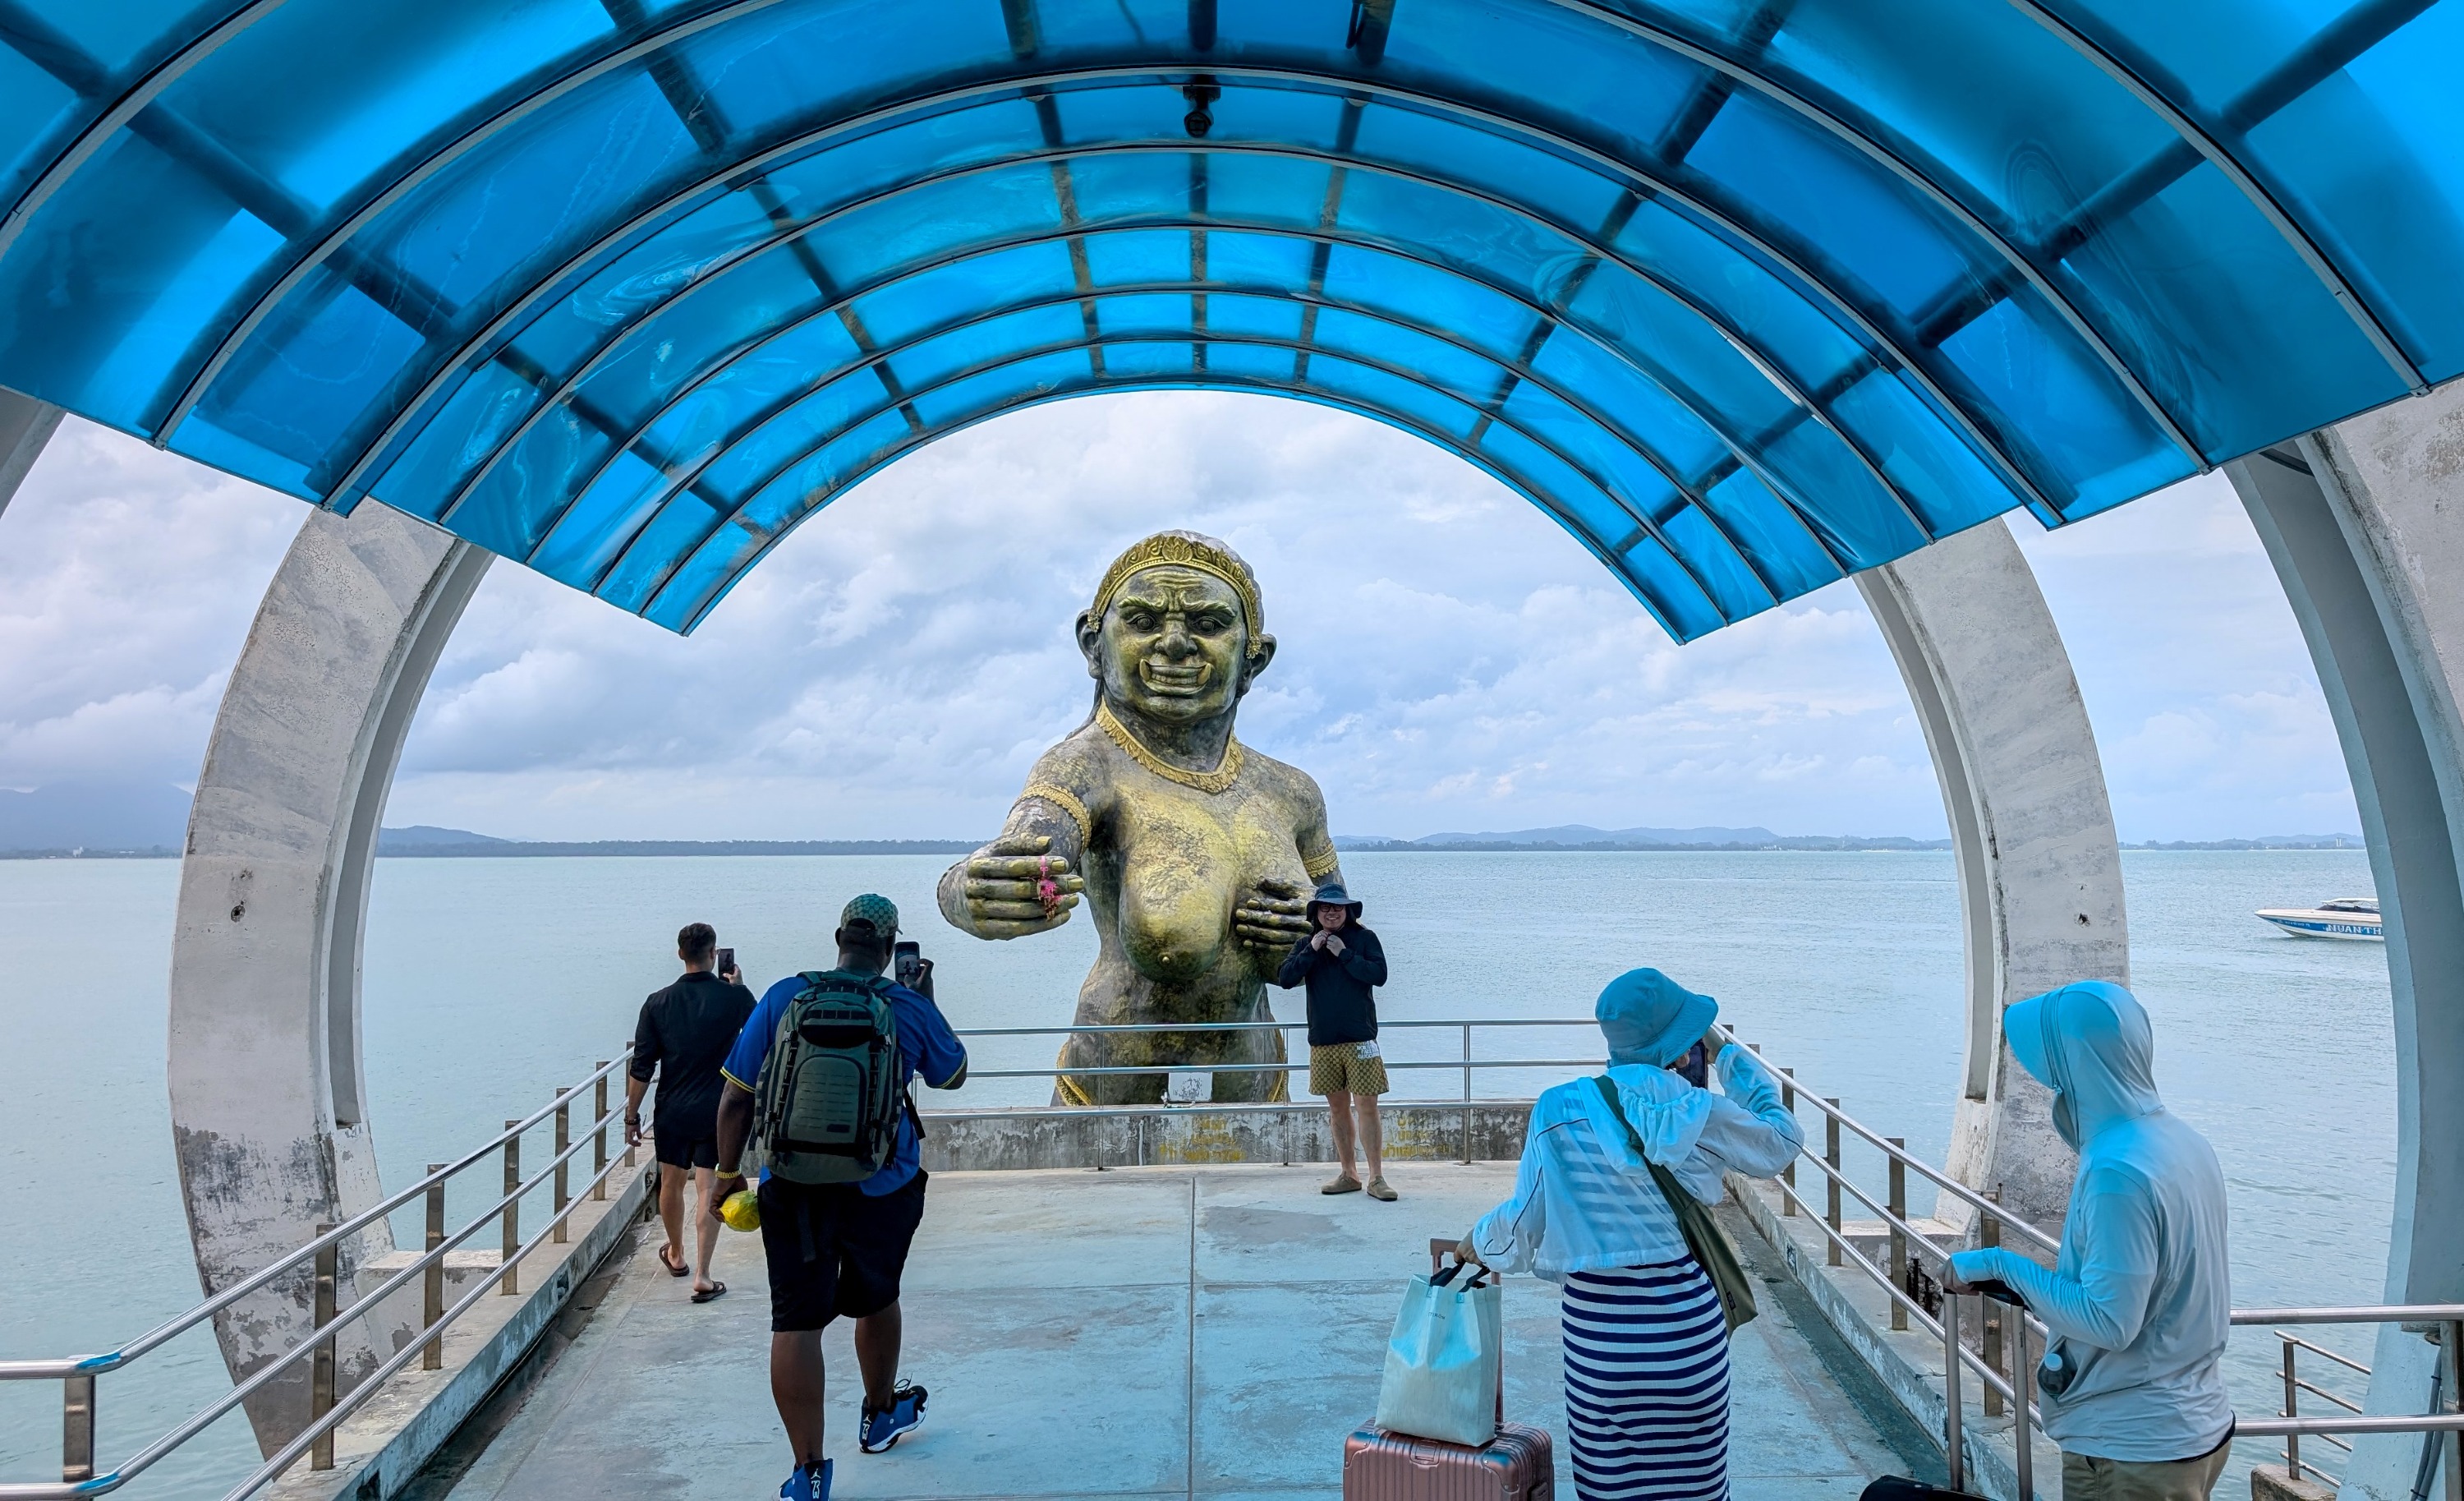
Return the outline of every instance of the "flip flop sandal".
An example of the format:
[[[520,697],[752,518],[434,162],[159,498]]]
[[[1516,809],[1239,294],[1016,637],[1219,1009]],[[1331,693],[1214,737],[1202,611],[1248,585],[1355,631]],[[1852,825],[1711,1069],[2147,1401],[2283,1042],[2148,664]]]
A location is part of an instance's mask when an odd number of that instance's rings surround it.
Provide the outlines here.
[[[707,1303],[724,1295],[729,1290],[724,1282],[715,1282],[709,1290],[695,1291],[692,1295],[692,1302],[698,1304]]]
[[[679,1261],[669,1260],[670,1248],[663,1243],[657,1249],[657,1256],[660,1263],[671,1277],[681,1278],[690,1275],[690,1268]]]

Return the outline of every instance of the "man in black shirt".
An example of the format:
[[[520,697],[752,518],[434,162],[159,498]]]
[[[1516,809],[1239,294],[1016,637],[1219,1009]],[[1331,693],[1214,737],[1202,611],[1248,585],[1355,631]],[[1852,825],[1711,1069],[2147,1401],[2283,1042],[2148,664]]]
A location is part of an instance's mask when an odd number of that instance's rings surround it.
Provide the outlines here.
[[[1307,908],[1316,931],[1297,941],[1278,972],[1277,983],[1285,989],[1306,982],[1310,1061],[1310,1090],[1327,1097],[1341,1172],[1321,1190],[1331,1196],[1363,1190],[1353,1166],[1354,1125],[1367,1160],[1369,1197],[1388,1203],[1398,1197],[1382,1177],[1382,1137],[1378,1101],[1389,1086],[1376,1040],[1378,1030],[1373,988],[1387,982],[1387,964],[1378,937],[1357,921],[1362,907],[1338,884],[1320,887]]]
[[[721,980],[712,972],[716,938],[711,925],[694,921],[678,932],[677,950],[686,971],[675,983],[649,996],[642,1006],[629,1071],[625,1121],[627,1145],[635,1147],[643,1138],[640,1106],[655,1071],[658,1083],[652,1137],[659,1164],[659,1206],[668,1235],[659,1259],[673,1277],[689,1274],[682,1248],[686,1177],[694,1179],[702,1206],[709,1207],[715,1181],[717,1108],[721,1088],[721,1065],[757,1003],[747,987]],[[720,1222],[708,1212],[697,1217],[696,1250],[691,1269],[694,1302],[708,1302],[727,1290],[708,1275]]]

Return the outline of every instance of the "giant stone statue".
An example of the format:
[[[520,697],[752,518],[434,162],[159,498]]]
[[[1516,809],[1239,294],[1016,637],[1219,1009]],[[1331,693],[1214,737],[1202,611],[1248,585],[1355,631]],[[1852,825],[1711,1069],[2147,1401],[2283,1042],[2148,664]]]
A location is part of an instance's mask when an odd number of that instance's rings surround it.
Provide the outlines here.
[[[1305,900],[1315,882],[1339,876],[1320,788],[1307,773],[1244,748],[1233,735],[1240,699],[1275,655],[1254,574],[1224,543],[1194,533],[1169,530],[1137,542],[1113,563],[1074,629],[1097,692],[1090,719],[1039,759],[1000,836],[943,874],[937,902],[949,922],[981,938],[1010,939],[1064,925],[1085,894],[1099,930],[1100,955],[1082,987],[1075,1019],[1078,1026],[1270,1021],[1264,986],[1296,939],[1309,932]],[[1060,1053],[1062,1069],[1285,1062],[1283,1038],[1276,1032],[1074,1033]],[[1166,1081],[1160,1073],[1063,1074],[1054,1093],[1058,1104],[1158,1103]],[[1287,1098],[1284,1073],[1215,1073],[1211,1097],[1218,1102]]]

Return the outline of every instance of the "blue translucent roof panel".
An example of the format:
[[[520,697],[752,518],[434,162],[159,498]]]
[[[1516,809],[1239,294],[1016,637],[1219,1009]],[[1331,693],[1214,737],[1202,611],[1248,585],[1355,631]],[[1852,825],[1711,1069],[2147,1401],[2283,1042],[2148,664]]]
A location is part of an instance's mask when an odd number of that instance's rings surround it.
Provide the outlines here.
[[[2464,198],[2458,5],[2133,6],[2107,0],[11,0],[0,27],[0,383],[325,507],[389,504],[675,629],[690,629],[799,521],[901,454],[1005,410],[1108,390],[1198,387],[1282,394],[1389,421],[1480,466],[1545,509],[1683,640],[2022,505],[2053,526],[2464,371]]]

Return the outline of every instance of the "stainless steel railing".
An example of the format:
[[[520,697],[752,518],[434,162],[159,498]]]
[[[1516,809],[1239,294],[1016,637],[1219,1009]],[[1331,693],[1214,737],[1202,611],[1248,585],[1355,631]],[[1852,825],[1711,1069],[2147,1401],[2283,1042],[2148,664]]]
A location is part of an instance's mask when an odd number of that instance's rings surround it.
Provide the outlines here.
[[[630,1060],[630,1046],[540,1108],[451,1163],[432,1164],[426,1176],[358,1215],[325,1227],[313,1239],[187,1311],[107,1352],[65,1358],[0,1361],[0,1380],[56,1380],[62,1383],[63,1465],[60,1482],[0,1483],[0,1501],[59,1501],[108,1494],[126,1485],[305,1360],[311,1366],[311,1423],[227,1493],[223,1501],[245,1501],[306,1454],[314,1469],[332,1468],[334,1430],[413,1358],[431,1370],[443,1368],[444,1332],[493,1291],[509,1296],[518,1291],[518,1267],[541,1247],[565,1242],[570,1215],[583,1199],[604,1200],[609,1176],[637,1162],[633,1149],[612,1158],[606,1133],[617,1116],[608,1104],[608,1080]],[[95,1437],[99,1377],[121,1370],[305,1264],[312,1268],[314,1333],[104,1473],[96,1472]],[[409,1287],[415,1278],[424,1284],[423,1338],[397,1351],[345,1394],[335,1393],[335,1340],[338,1330]],[[353,1236],[423,1197],[427,1211],[426,1249],[370,1291],[339,1308],[340,1247]],[[503,1227],[501,1260],[450,1307],[443,1302],[445,1257],[493,1222]],[[444,1230],[446,1184],[467,1169],[500,1157],[504,1166],[504,1192],[456,1230]],[[520,1145],[526,1133],[553,1121],[554,1154],[534,1175],[521,1177]],[[520,1201],[543,1187],[553,1187],[551,1220],[525,1241],[518,1232]],[[593,1175],[573,1193],[571,1160],[587,1148],[592,1154]],[[573,1136],[572,1110],[584,1089],[592,1091],[590,1115],[580,1137]]]
[[[1818,1210],[1797,1192],[1794,1164],[1777,1183],[1783,1217],[1812,1220],[1826,1245],[1828,1266],[1853,1269],[1885,1293],[1893,1331],[1915,1327],[1943,1342],[1944,1436],[1954,1489],[1964,1485],[1967,1458],[1962,1391],[1964,1370],[1980,1378],[1984,1417],[2011,1416],[2012,1466],[2023,1501],[2035,1501],[2033,1431],[2041,1429],[2041,1415],[2029,1395],[2033,1374],[2029,1350],[2043,1348],[2051,1331],[2026,1311],[1977,1298],[1983,1321],[1977,1349],[1969,1349],[1961,1335],[1963,1296],[1948,1295],[1924,1276],[1909,1253],[1920,1248],[1939,1260],[1965,1247],[1943,1244],[1909,1219],[1904,1176],[1911,1170],[1978,1213],[1979,1245],[1997,1245],[2006,1232],[2048,1253],[2058,1254],[2058,1238],[2001,1206],[1993,1193],[1976,1191],[1906,1151],[1903,1139],[1881,1135],[1841,1111],[1839,1098],[1803,1094],[1793,1070],[1781,1070],[1783,1101],[1793,1110],[1800,1100],[1812,1105],[1826,1122],[1820,1155],[1810,1142],[1798,1159],[1825,1180],[1824,1206]],[[2233,1327],[2396,1323],[2431,1326],[2441,1351],[2432,1411],[2419,1415],[2367,1415],[2352,1401],[2299,1377],[2297,1351],[2305,1350],[2365,1376],[2368,1366],[2278,1329],[2284,1399],[2278,1414],[2235,1419],[2234,1439],[2282,1437],[2288,1471],[2331,1477],[2299,1456],[2299,1438],[2316,1436],[2348,1450],[2339,1435],[2422,1433],[2440,1437],[2423,1450],[2417,1492],[2426,1495],[2433,1468],[2444,1468],[2450,1501],[2464,1494],[2464,1384],[2456,1360],[2464,1346],[2464,1304],[2235,1309],[2229,1316]],[[1883,1154],[1889,1186],[1882,1203],[1849,1178],[1842,1161],[1843,1133],[1861,1139]],[[1886,1232],[1886,1268],[1858,1249],[1842,1219],[1843,1197],[1852,1197],[1873,1212]],[[2299,1398],[2306,1391],[2338,1409],[2327,1414],[2302,1414]]]

